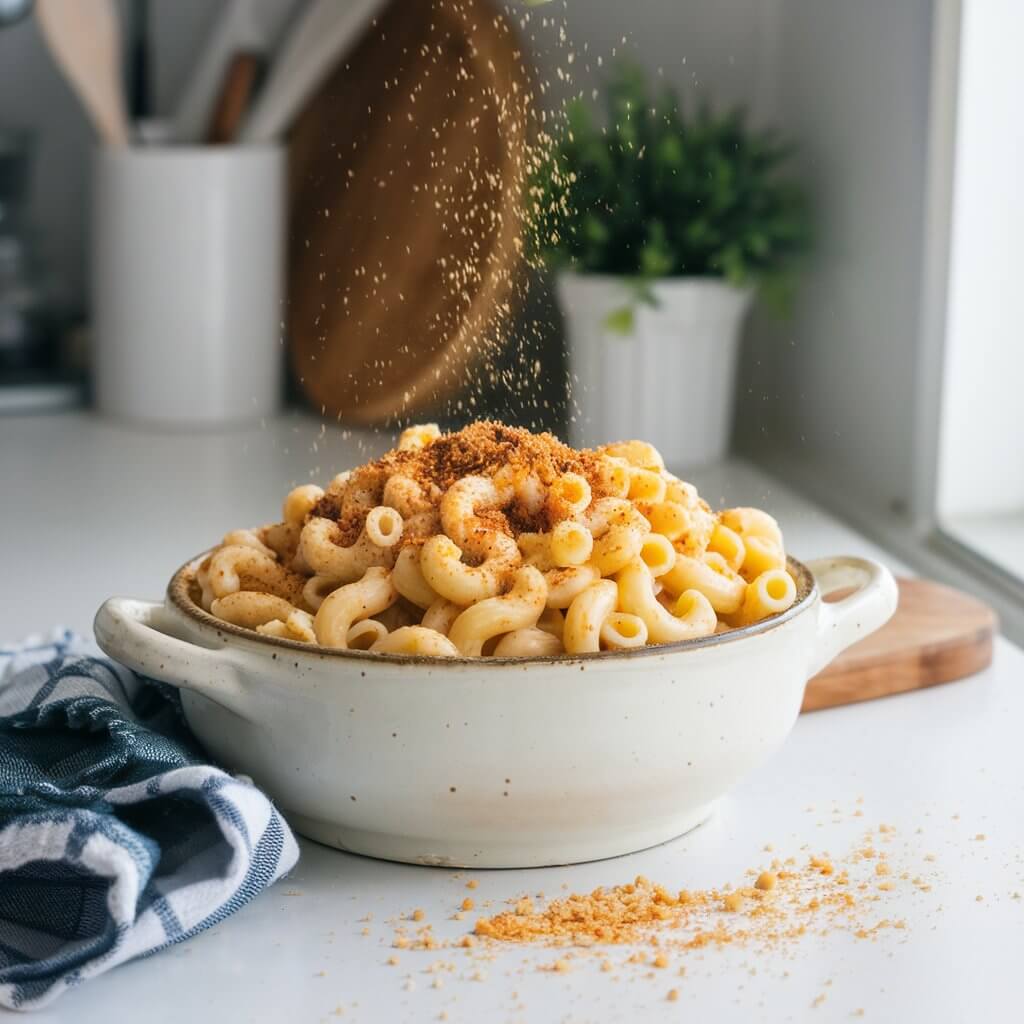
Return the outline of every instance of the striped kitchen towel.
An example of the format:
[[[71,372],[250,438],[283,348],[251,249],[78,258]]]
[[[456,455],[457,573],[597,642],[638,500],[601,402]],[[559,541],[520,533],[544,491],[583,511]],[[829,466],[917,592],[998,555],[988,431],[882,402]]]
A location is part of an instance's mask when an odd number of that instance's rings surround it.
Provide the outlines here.
[[[64,631],[0,651],[0,1006],[23,1009],[41,1007],[66,990],[121,963],[181,941],[218,923],[292,868],[299,854],[294,837],[270,801],[249,782],[211,766],[184,724],[174,691],[142,678],[102,656],[93,644]]]

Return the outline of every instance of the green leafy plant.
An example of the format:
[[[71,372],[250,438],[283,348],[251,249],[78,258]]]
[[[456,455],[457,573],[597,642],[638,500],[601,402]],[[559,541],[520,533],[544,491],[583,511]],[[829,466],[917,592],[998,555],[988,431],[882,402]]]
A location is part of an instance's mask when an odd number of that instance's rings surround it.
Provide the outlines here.
[[[809,244],[808,212],[803,190],[781,172],[792,150],[772,132],[749,129],[741,109],[715,115],[706,105],[686,114],[671,88],[653,97],[640,70],[624,65],[607,86],[607,123],[599,124],[582,100],[571,103],[559,131],[542,142],[528,183],[528,252],[534,265],[621,276],[633,284],[635,303],[609,317],[609,328],[629,333],[636,301],[656,304],[649,282],[662,277],[701,276],[722,278],[738,286],[755,286],[775,309],[787,308],[796,263]]]

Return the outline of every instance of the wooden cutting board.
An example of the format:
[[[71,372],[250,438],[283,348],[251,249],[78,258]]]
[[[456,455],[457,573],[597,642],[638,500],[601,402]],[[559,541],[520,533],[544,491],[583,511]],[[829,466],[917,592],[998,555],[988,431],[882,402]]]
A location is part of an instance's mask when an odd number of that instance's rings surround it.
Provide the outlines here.
[[[295,378],[313,407],[347,422],[365,424],[421,415],[439,408],[461,389],[473,388],[472,369],[486,359],[518,268],[522,179],[527,167],[530,85],[520,44],[508,19],[486,0],[421,0],[392,3],[332,74],[298,120],[290,138],[289,350]]]
[[[807,684],[802,711],[811,711],[922,688],[972,675],[990,665],[998,618],[991,608],[972,596],[933,581],[917,579],[899,579],[899,607],[891,620],[880,630],[849,648]]]

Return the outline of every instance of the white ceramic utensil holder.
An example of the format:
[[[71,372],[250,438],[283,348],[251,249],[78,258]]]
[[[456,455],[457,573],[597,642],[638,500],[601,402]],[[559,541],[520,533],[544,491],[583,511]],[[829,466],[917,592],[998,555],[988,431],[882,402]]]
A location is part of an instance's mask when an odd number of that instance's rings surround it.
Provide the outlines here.
[[[255,419],[273,413],[280,404],[283,379],[282,310],[285,245],[285,150],[278,146],[182,147],[99,149],[94,157],[94,215],[92,245],[92,282],[95,401],[102,412],[118,418],[175,426],[202,426]]]
[[[564,316],[572,385],[569,432],[570,443],[580,448],[638,437],[649,441],[657,447],[671,469],[685,468],[720,460],[727,452],[733,410],[737,357],[743,319],[752,301],[752,293],[711,278],[661,279],[651,285],[658,306],[636,303],[635,294],[623,279],[613,276],[560,274],[556,287]],[[634,331],[624,336],[605,326],[610,313],[629,305],[635,305]]]

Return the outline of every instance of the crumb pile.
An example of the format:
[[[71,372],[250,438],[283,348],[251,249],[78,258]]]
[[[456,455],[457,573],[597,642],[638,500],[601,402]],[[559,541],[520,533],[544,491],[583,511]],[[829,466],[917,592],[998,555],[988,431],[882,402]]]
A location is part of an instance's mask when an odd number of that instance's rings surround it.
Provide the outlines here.
[[[444,490],[465,476],[495,476],[500,470],[509,469],[535,474],[541,482],[550,486],[562,473],[577,473],[586,477],[591,486],[601,486],[601,454],[591,451],[576,451],[550,433],[535,433],[520,427],[511,427],[493,420],[479,420],[451,434],[442,434],[418,449],[401,450],[395,449],[376,461],[355,470],[350,479],[371,486],[395,474],[407,477],[423,486],[434,485]]]
[[[509,944],[535,944],[560,950],[557,960],[545,968],[560,973],[570,969],[582,957],[596,953],[604,970],[611,969],[608,947],[631,946],[626,963],[657,969],[669,965],[671,956],[712,947],[732,946],[757,952],[781,951],[808,936],[841,933],[863,940],[876,939],[882,931],[904,931],[907,923],[884,909],[900,891],[930,892],[931,883],[915,873],[895,866],[886,847],[894,836],[891,826],[881,825],[876,833],[870,831],[842,859],[806,850],[798,857],[772,858],[769,865],[749,870],[744,885],[703,889],[674,889],[638,875],[632,882],[544,901],[544,893],[511,899],[506,910],[477,920],[471,933],[448,939],[436,935],[431,925],[413,913],[409,919],[419,925],[412,933],[400,922],[391,945],[401,950],[463,949],[488,959]],[[453,917],[461,921],[474,907],[473,899],[466,897]]]
[[[594,451],[572,449],[547,432],[535,433],[523,428],[512,427],[493,420],[481,420],[453,433],[442,435],[419,449],[392,451],[366,469],[387,476],[398,473],[424,485],[434,484],[444,490],[463,477],[469,475],[493,476],[505,468],[532,473],[548,487],[560,475],[571,472],[585,476],[592,486],[600,486],[602,456]]]
[[[873,916],[879,893],[890,890],[881,879],[890,874],[883,859],[865,880],[852,881],[848,869],[837,870],[829,856],[811,855],[802,865],[794,858],[773,861],[771,869],[750,873],[753,883],[736,888],[672,891],[640,875],[631,883],[553,900],[540,909],[528,898],[519,899],[511,910],[478,921],[474,930],[478,937],[506,942],[539,942],[555,946],[591,947],[596,945],[653,943],[663,948],[696,949],[711,945],[744,944],[765,946],[800,937],[812,930],[845,930],[863,939],[881,928],[903,928],[903,922]],[[873,848],[866,847],[853,854],[850,860],[858,863],[879,856]]]
[[[499,872],[473,877],[455,871],[442,905],[433,909],[411,906],[384,921],[385,933],[372,936],[384,949],[379,960],[404,992],[424,983],[441,1020],[461,998],[458,985],[494,982],[510,1013],[500,1019],[526,1020],[551,1008],[545,997],[551,984],[576,999],[599,1000],[605,1014],[628,1020],[645,999],[696,1004],[727,975],[735,980],[735,1004],[759,1018],[786,981],[806,994],[808,1010],[838,1004],[832,1016],[864,1017],[876,1002],[884,1008],[887,989],[877,968],[898,958],[898,947],[912,941],[912,933],[932,933],[935,942],[963,927],[962,917],[1012,900],[1014,914],[1024,894],[1003,876],[996,885],[987,885],[991,840],[984,813],[962,823],[960,814],[924,809],[921,824],[899,829],[889,824],[847,827],[864,816],[862,796],[853,808],[805,806],[817,828],[844,827],[831,843],[803,844],[782,854],[766,842],[738,885],[678,890],[689,878],[668,847],[655,857],[659,876],[675,881],[670,887],[647,878],[570,895],[567,883],[553,900],[541,890],[510,897]],[[947,854],[961,862],[959,884],[941,867]],[[836,985],[818,972],[825,966],[837,969]],[[863,941],[876,948],[849,955]],[[600,870],[618,872],[613,861]],[[969,885],[973,875],[983,892]],[[1013,850],[1015,867],[1023,861]],[[540,873],[550,884],[552,872]]]
[[[379,494],[387,480],[394,475],[406,477],[421,487],[425,493],[439,494],[464,477],[474,475],[492,478],[501,471],[515,475],[532,476],[547,488],[563,474],[574,473],[584,477],[590,485],[594,499],[609,494],[605,478],[608,462],[598,451],[572,449],[547,432],[537,433],[491,420],[481,420],[455,432],[441,435],[417,449],[393,449],[379,459],[353,471],[346,484],[348,488]],[[552,507],[545,503],[541,508],[532,510],[515,504],[501,513],[492,510],[489,515],[502,518],[491,525],[510,533],[547,531],[552,524]],[[337,521],[346,535],[357,535],[361,525],[361,515],[347,522],[342,513],[343,488],[331,487],[314,508],[311,514]],[[415,534],[403,538],[402,544],[416,541]]]

